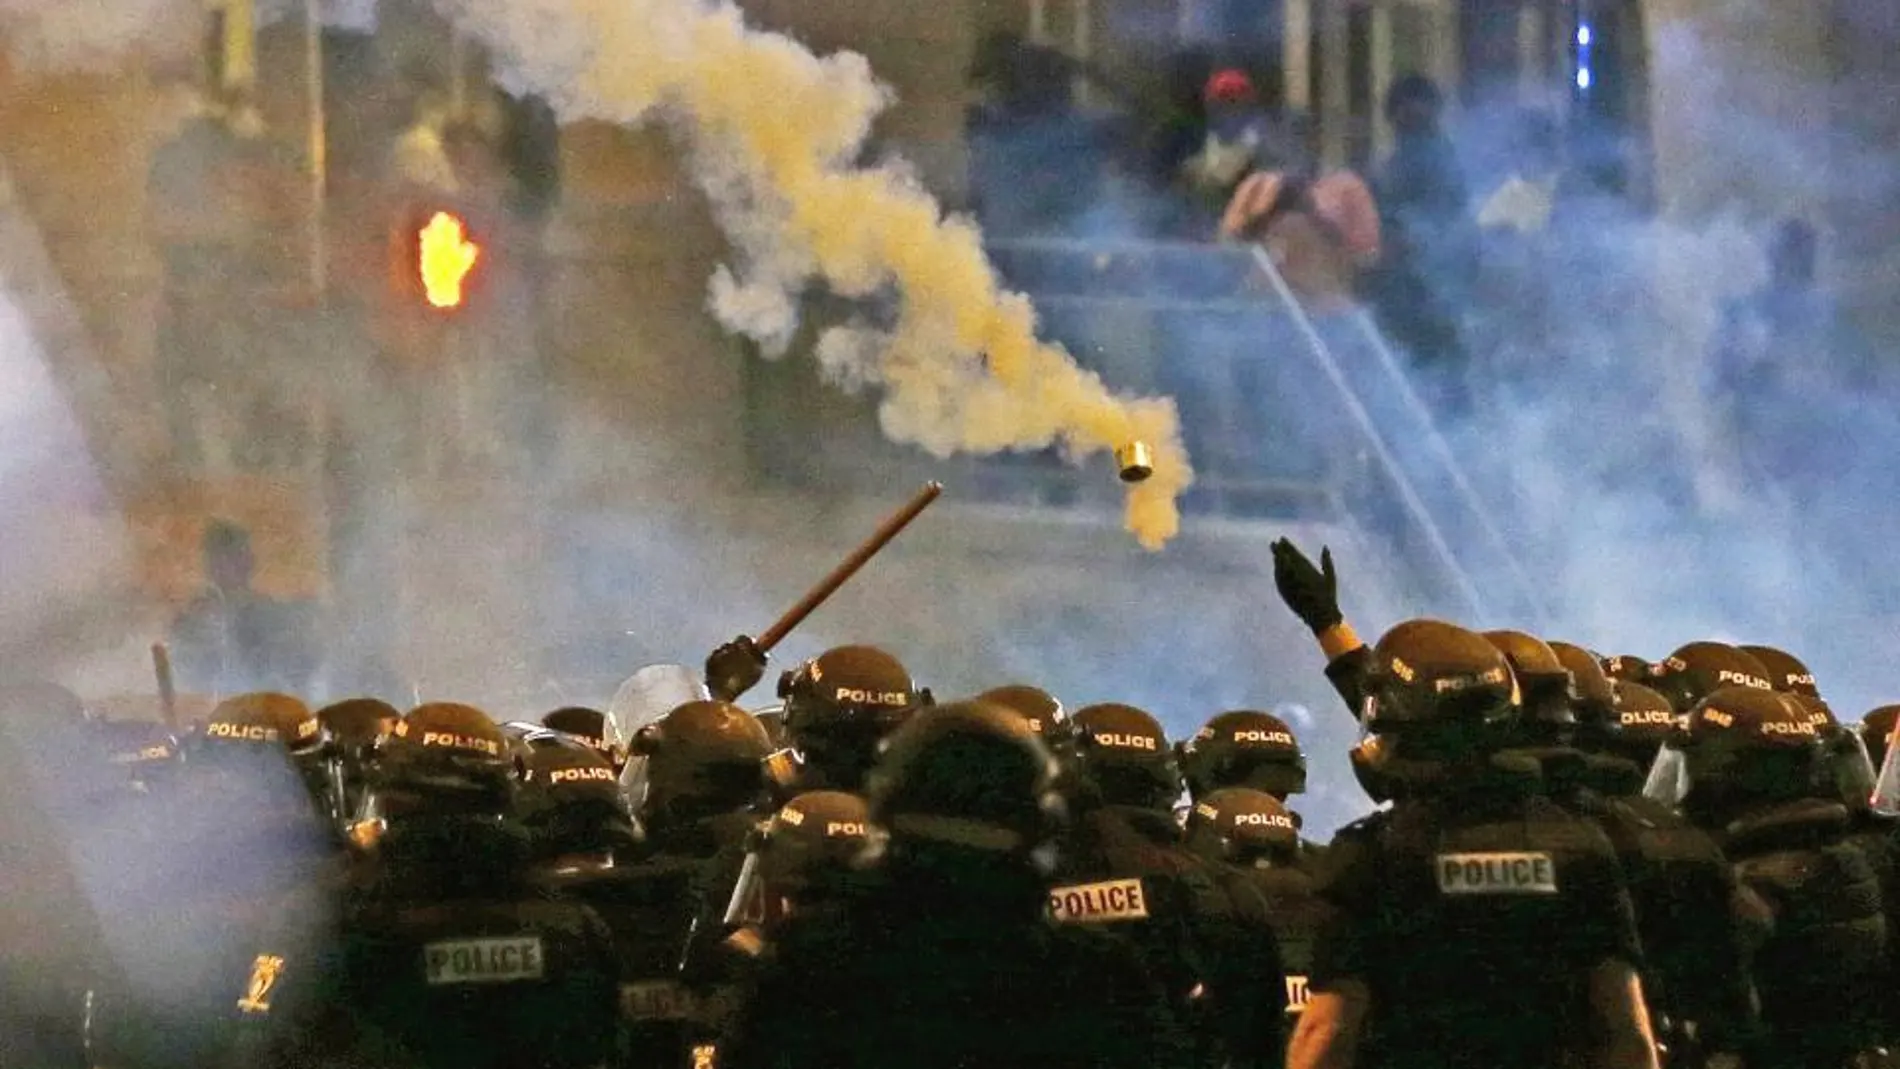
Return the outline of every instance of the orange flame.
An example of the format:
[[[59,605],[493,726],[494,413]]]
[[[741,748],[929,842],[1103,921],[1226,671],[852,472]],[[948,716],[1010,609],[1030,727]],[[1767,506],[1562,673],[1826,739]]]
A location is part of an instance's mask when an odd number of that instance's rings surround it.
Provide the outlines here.
[[[420,274],[428,302],[436,308],[453,308],[463,303],[463,284],[479,259],[481,248],[467,239],[463,222],[451,213],[438,211],[418,234]]]

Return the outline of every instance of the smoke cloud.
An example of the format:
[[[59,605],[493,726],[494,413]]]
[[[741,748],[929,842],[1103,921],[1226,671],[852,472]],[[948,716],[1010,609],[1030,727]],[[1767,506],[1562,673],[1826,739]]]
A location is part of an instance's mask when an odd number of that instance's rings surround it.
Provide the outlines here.
[[[842,382],[883,386],[880,420],[885,434],[939,456],[1059,447],[1074,461],[1139,440],[1155,447],[1154,475],[1128,490],[1125,523],[1147,549],[1158,549],[1179,530],[1176,498],[1193,480],[1172,404],[1165,400],[1121,398],[1058,346],[1039,340],[1029,300],[1002,290],[973,225],[946,217],[932,197],[901,164],[859,165],[872,122],[891,100],[860,55],[845,52],[819,59],[791,38],[749,28],[736,6],[684,0],[505,3],[498,0],[440,0],[438,7],[498,53],[505,70],[548,95],[564,118],[639,124],[665,115],[690,144],[694,175],[714,206],[738,256],[714,275],[709,307],[725,325],[758,341],[768,353],[784,352],[795,330],[798,295],[816,278],[847,298],[870,299],[889,289],[899,298],[893,322],[882,328],[858,321],[819,343],[827,372]]]
[[[0,40],[5,40],[10,58],[20,67],[31,70],[106,71],[130,52],[150,43],[173,27],[192,26],[201,6],[190,0],[114,0],[110,3],[64,3],[41,0],[0,0]]]

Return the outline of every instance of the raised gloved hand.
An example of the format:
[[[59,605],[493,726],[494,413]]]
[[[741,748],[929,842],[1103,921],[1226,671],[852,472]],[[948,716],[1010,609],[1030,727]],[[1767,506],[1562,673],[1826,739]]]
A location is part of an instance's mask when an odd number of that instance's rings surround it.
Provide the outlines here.
[[[705,661],[705,683],[713,698],[722,701],[733,702],[762,679],[769,656],[748,636],[742,635],[716,649]]]
[[[1316,567],[1290,540],[1282,538],[1272,544],[1275,585],[1283,601],[1317,636],[1343,622],[1343,615],[1338,605],[1337,577],[1329,548],[1323,547],[1320,566]]]

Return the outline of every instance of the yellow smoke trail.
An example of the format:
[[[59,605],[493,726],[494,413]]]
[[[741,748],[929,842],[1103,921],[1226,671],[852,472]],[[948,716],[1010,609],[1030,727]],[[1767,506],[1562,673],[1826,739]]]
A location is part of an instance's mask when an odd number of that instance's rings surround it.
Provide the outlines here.
[[[1177,497],[1193,480],[1171,400],[1120,398],[1058,346],[1037,340],[1034,313],[1026,298],[1002,291],[973,226],[945,215],[923,187],[898,166],[859,167],[856,160],[875,117],[890,101],[861,55],[843,52],[820,59],[790,37],[749,28],[731,3],[696,0],[437,0],[443,12],[494,50],[506,75],[545,93],[563,117],[634,124],[662,117],[675,121],[691,150],[694,173],[740,254],[739,272],[722,268],[713,281],[711,307],[722,322],[781,352],[796,326],[796,295],[814,274],[845,296],[863,297],[891,288],[902,298],[895,324],[886,329],[841,327],[819,340],[820,361],[832,378],[883,386],[880,419],[885,435],[939,455],[1059,446],[1074,460],[1140,439],[1154,446],[1153,476],[1127,490],[1126,524],[1145,548],[1158,549],[1178,531]]]

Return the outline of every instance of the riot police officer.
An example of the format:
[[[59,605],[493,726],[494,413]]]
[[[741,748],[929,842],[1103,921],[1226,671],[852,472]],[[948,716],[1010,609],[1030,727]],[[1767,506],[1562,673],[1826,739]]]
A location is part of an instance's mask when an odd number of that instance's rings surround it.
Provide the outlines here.
[[[1266,902],[1285,973],[1288,1015],[1298,1015],[1306,1004],[1313,943],[1324,918],[1325,906],[1315,893],[1311,868],[1319,860],[1299,838],[1297,819],[1276,797],[1248,787],[1223,787],[1198,797],[1189,813],[1183,843],[1198,856],[1235,868],[1260,891]]]
[[[1398,624],[1368,654],[1366,725],[1373,734],[1359,759],[1394,798],[1393,806],[1340,831],[1319,874],[1318,891],[1333,909],[1316,942],[1308,1005],[1297,1024],[1287,1063],[1295,1069],[1335,1064],[1430,1066],[1538,1065],[1578,1060],[1600,1066],[1654,1066],[1654,1052],[1636,966],[1640,960],[1629,902],[1612,847],[1599,830],[1544,798],[1535,766],[1501,756],[1521,702],[1505,656],[1479,635],[1443,622],[1421,620]]]
[[[891,654],[872,646],[847,646],[831,649],[782,676],[779,687],[784,704],[785,734],[800,763],[790,793],[821,789],[861,791],[881,739],[903,722],[917,706],[930,702],[928,692],[917,689],[908,670]]]
[[[128,833],[115,853],[135,880],[146,923],[120,947],[120,982],[94,991],[91,1002],[93,1056],[101,1063],[183,1067],[213,1064],[253,1041],[248,1032],[275,1034],[285,1018],[273,996],[286,968],[301,981],[320,959],[332,936],[339,876],[334,827],[314,803],[302,767],[321,735],[317,717],[299,700],[282,694],[258,693],[229,698],[217,706],[201,729],[186,739],[186,762],[175,785]]]
[[[1601,741],[1603,747],[1612,754],[1633,762],[1641,769],[1649,768],[1663,745],[1673,737],[1683,718],[1666,697],[1645,685],[1613,679],[1616,714],[1616,730]]]
[[[1713,1056],[1737,1056],[1754,1034],[1753,990],[1746,982],[1746,943],[1734,906],[1737,889],[1724,857],[1712,840],[1681,817],[1641,796],[1645,770],[1620,752],[1620,726],[1613,723],[1613,690],[1592,656],[1575,646],[1569,655],[1522,632],[1487,632],[1484,637],[1505,654],[1519,685],[1522,703],[1509,757],[1537,761],[1544,795],[1570,813],[1597,825],[1610,840],[1626,878],[1645,957],[1641,974],[1656,1031],[1676,1065],[1700,1065]],[[1576,682],[1578,671],[1589,681],[1590,700]]]
[[[1144,1069],[1181,1065],[1184,1041],[1169,1018],[1154,1016],[1159,999],[1137,956],[1095,930],[1048,924],[1047,859],[1064,821],[1055,760],[1023,718],[996,706],[959,702],[924,711],[893,734],[868,786],[874,828],[869,867],[844,907],[794,915],[781,933],[728,1037],[722,1064],[741,1069],[867,1069],[900,1065],[922,1069],[1014,1065],[1083,1069]]]
[[[426,1067],[592,1067],[605,1063],[613,1052],[616,1027],[616,969],[611,934],[594,911],[531,883],[525,835],[511,816],[517,784],[505,737],[489,716],[467,705],[431,702],[412,710],[382,741],[367,809],[382,831],[374,840],[375,866],[351,900],[332,1016],[312,1034],[316,1050],[332,1045],[364,1057]]]
[[[1197,799],[1224,787],[1246,787],[1265,792],[1284,804],[1290,796],[1306,791],[1307,759],[1288,723],[1269,713],[1252,710],[1232,710],[1212,717],[1180,750],[1180,765],[1190,793]]]
[[[637,732],[631,740],[634,812],[646,834],[646,846],[631,865],[621,866],[612,883],[623,928],[620,949],[628,986],[623,1004],[632,1038],[629,1057],[647,1061],[677,1058],[706,1028],[702,1004],[717,995],[726,978],[717,965],[726,935],[763,911],[763,891],[747,872],[749,837],[757,822],[756,810],[766,794],[765,761],[772,749],[764,728],[752,715],[732,704],[711,700],[687,702]]]
[[[1202,1064],[1276,1065],[1282,1045],[1284,978],[1265,903],[1256,888],[1181,848],[1171,807],[1184,788],[1174,753],[1157,721],[1144,710],[1121,704],[1097,704],[1076,711],[1072,721],[1076,736],[1074,825],[1063,841],[1057,882],[1051,892],[1054,919],[1063,924],[1098,926],[1137,947],[1169,997],[1169,1006],[1202,1043]]]
[[[1751,974],[1759,993],[1765,1035],[1748,1059],[1752,1065],[1839,1066],[1881,1045],[1887,935],[1878,879],[1863,853],[1848,840],[1851,815],[1836,797],[1818,797],[1816,768],[1823,762],[1816,726],[1808,712],[1785,695],[1744,685],[1718,689],[1692,709],[1686,730],[1660,753],[1645,791],[1661,803],[1674,805],[1717,839],[1735,869],[1749,904],[1762,921]]]

